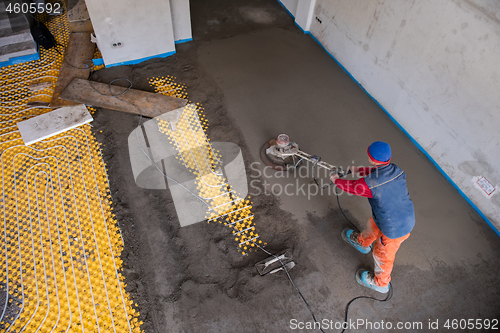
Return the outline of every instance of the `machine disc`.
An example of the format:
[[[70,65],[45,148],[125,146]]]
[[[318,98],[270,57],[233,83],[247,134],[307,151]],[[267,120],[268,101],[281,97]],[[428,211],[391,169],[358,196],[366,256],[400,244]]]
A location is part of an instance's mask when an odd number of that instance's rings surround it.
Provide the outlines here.
[[[276,144],[276,139],[272,139],[266,142],[265,142],[260,151],[260,155],[261,159],[266,166],[269,166],[278,171],[288,171],[288,165],[293,165],[293,161],[292,157],[288,157],[284,159],[271,155],[267,154],[266,151],[268,148]]]

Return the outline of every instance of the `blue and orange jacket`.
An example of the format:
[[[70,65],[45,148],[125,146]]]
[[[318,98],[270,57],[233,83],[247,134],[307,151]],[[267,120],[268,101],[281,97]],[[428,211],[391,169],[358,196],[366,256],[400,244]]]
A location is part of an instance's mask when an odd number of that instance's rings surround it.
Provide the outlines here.
[[[404,236],[411,232],[415,224],[414,208],[407,189],[405,175],[404,171],[394,164],[390,164],[377,167],[367,168],[360,168],[359,173],[364,177],[357,180],[350,180],[338,179],[334,182],[336,186],[349,193],[360,196],[367,197],[371,206],[374,221],[378,227],[386,237],[393,239],[399,238]]]

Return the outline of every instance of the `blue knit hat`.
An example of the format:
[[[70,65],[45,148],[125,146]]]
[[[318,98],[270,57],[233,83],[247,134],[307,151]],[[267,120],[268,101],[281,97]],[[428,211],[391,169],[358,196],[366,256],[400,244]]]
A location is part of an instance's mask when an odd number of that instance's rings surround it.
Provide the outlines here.
[[[370,158],[376,162],[381,163],[387,163],[390,161],[391,157],[391,150],[390,145],[384,142],[380,141],[374,141],[368,148],[368,154]]]

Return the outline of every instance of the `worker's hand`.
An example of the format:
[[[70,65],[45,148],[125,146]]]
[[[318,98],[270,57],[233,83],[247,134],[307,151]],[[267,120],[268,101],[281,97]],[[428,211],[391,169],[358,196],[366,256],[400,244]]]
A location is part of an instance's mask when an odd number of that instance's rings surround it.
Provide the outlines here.
[[[331,181],[334,182],[336,182],[334,181],[340,178],[338,174],[333,174],[330,178]]]
[[[355,166],[351,166],[350,169],[353,175],[357,174],[359,171],[359,167]]]

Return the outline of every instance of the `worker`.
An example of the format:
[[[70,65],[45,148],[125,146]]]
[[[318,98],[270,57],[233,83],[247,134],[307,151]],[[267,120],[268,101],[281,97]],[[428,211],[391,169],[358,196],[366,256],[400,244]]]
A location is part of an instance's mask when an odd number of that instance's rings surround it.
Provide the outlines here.
[[[336,186],[348,193],[360,196],[367,197],[372,209],[372,216],[368,221],[366,229],[360,233],[350,229],[343,229],[342,238],[360,252],[367,255],[373,248],[373,256],[375,264],[374,273],[360,268],[356,274],[356,279],[359,284],[382,293],[388,293],[390,286],[391,276],[395,255],[403,241],[407,239],[415,224],[414,208],[407,189],[405,172],[396,165],[390,162],[391,158],[391,149],[389,144],[377,140],[368,147],[368,160],[372,167],[355,167],[351,169],[353,174],[359,174],[362,178],[355,180],[341,180],[337,174],[330,177]]]

